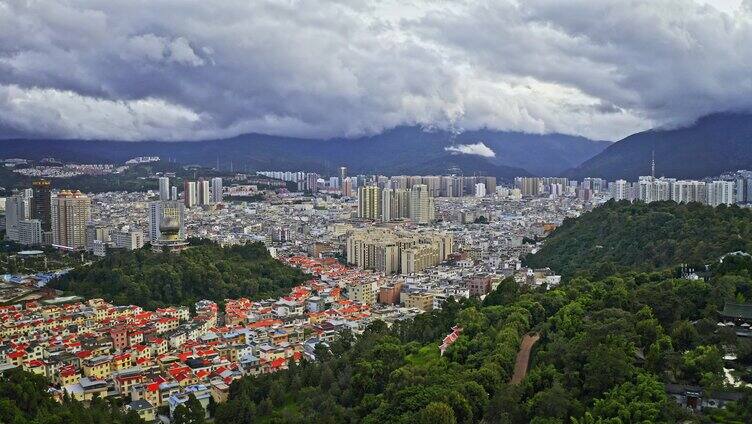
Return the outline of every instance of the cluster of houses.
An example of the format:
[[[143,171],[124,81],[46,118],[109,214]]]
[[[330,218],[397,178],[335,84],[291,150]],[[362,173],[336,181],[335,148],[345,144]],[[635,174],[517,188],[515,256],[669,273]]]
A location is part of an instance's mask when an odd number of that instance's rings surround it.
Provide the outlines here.
[[[332,341],[341,330],[362,331],[373,318],[369,306],[343,297],[337,285],[311,279],[280,299],[261,301],[239,299],[225,300],[223,309],[214,302],[203,300],[194,305],[195,314],[187,307],[171,307],[148,311],[136,306],[117,306],[100,299],[72,303],[52,304],[34,301],[0,307],[0,372],[16,367],[47,377],[52,383],[50,390],[56,396],[69,396],[86,403],[95,397],[117,396],[125,399],[126,408],[135,411],[148,422],[157,419],[160,411],[166,416],[194,395],[206,409],[211,401],[220,403],[226,400],[231,382],[246,375],[274,372],[304,358],[314,359],[316,345]]]

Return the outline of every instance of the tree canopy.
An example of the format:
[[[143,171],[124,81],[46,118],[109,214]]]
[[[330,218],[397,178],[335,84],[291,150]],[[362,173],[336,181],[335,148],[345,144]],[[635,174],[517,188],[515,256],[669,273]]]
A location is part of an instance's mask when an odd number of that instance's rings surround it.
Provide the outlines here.
[[[287,294],[290,288],[299,284],[307,278],[303,273],[272,258],[262,243],[256,243],[224,247],[211,243],[202,243],[177,254],[153,252],[147,248],[134,251],[115,252],[88,266],[81,266],[51,283],[52,287],[90,298],[102,297],[117,304],[134,304],[151,309],[171,305],[190,305],[199,300],[206,299],[221,302],[225,299],[243,297],[260,298],[277,297]]]
[[[609,275],[616,271],[634,270],[651,271],[683,263],[700,266],[727,253],[740,250],[752,253],[752,210],[733,206],[710,207],[698,203],[680,204],[670,201],[648,203],[620,201],[611,201],[575,219],[568,219],[545,240],[542,248],[536,254],[526,256],[525,261],[530,267],[549,267],[565,276],[569,276],[586,273],[590,275]]]

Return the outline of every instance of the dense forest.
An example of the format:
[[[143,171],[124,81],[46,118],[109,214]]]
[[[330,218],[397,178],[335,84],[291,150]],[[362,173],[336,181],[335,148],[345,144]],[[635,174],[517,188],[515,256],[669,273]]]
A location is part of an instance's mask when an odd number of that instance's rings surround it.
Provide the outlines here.
[[[752,252],[752,209],[721,206],[715,208],[698,204],[677,204],[673,202],[634,203],[610,201],[576,219],[568,219],[547,238],[539,252],[526,258],[527,265],[534,267],[549,267],[565,276],[581,274],[599,275],[614,269],[623,271],[632,269],[649,271],[680,264],[699,266],[728,252],[737,251]]]
[[[115,252],[88,266],[79,267],[51,283],[51,287],[90,298],[102,297],[117,304],[134,304],[150,309],[171,305],[190,305],[203,298],[219,302],[229,298],[248,297],[257,299],[281,296],[288,293],[291,288],[305,281],[306,277],[303,273],[272,258],[262,243],[256,243],[224,247],[211,243],[203,243],[191,247],[178,254],[156,253],[147,248],[134,251]]]
[[[378,321],[356,338],[346,332],[327,349],[319,347],[315,363],[290,364],[289,370],[242,379],[232,384],[230,401],[217,407],[217,423],[259,422],[264,423],[472,423],[567,423],[698,422],[738,423],[752,421],[752,406],[748,393],[724,410],[708,410],[704,416],[695,416],[675,404],[666,393],[665,383],[694,384],[709,390],[724,390],[723,353],[736,352],[740,366],[752,366],[752,343],[717,328],[717,311],[729,300],[744,300],[752,297],[752,259],[740,255],[713,267],[709,281],[680,279],[670,270],[650,273],[632,272],[595,278],[574,278],[553,291],[525,290],[508,278],[481,303],[476,300],[448,303],[444,308],[389,327]],[[519,384],[509,384],[521,336],[531,331],[541,334],[527,377]],[[440,357],[438,344],[456,323],[465,329],[457,341]],[[738,377],[749,382],[750,374],[743,372]]]
[[[47,391],[50,383],[42,376],[25,372],[20,369],[13,369],[4,372],[0,379],[0,423],[9,424],[133,424],[145,423],[135,412],[125,414],[117,405],[96,397],[88,407],[77,401],[64,397],[62,402],[56,401]]]

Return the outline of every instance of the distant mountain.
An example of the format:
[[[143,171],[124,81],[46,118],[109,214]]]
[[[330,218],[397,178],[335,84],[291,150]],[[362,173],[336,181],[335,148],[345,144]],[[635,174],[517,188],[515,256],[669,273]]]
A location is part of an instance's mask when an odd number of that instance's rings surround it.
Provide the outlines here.
[[[190,142],[125,142],[97,140],[46,140],[24,139],[0,140],[0,158],[17,157],[35,159],[50,157],[65,161],[88,162],[122,162],[134,156],[154,155],[181,163],[214,166],[219,162],[222,169],[229,169],[232,164],[235,170],[301,170],[334,173],[339,166],[347,165],[351,173],[382,173],[386,174],[415,173],[444,173],[451,169],[459,169],[466,174],[489,173],[504,178],[520,175],[556,175],[583,162],[606,148],[611,143],[558,134],[537,135],[486,130],[472,131],[455,134],[445,131],[424,130],[418,127],[399,127],[377,135],[348,139],[307,139],[254,134],[247,134],[227,139]],[[451,152],[446,148],[463,149],[483,142],[482,155]]]
[[[620,179],[635,180],[641,175],[650,175],[651,157],[655,151],[656,175],[679,178],[700,178],[740,169],[752,169],[752,114],[735,114],[725,113],[709,115],[700,119],[692,125],[684,128],[670,129],[656,129],[638,133],[625,138],[613,144],[600,153],[565,174],[571,178],[600,177],[610,180]]]

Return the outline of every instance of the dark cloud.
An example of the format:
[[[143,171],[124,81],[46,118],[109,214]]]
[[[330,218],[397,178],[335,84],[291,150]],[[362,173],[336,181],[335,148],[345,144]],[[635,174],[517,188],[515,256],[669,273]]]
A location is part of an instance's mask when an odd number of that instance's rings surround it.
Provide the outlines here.
[[[135,140],[150,139],[180,140],[233,136],[247,131],[300,136],[348,136],[373,133],[402,124],[472,129],[481,127],[532,132],[559,132],[614,139],[648,126],[688,121],[711,111],[749,108],[752,101],[752,7],[724,3],[722,9],[689,0],[584,1],[530,0],[448,2],[438,1],[259,1],[224,0],[220,2],[173,0],[88,1],[0,0],[0,128],[12,129],[7,134]]]

